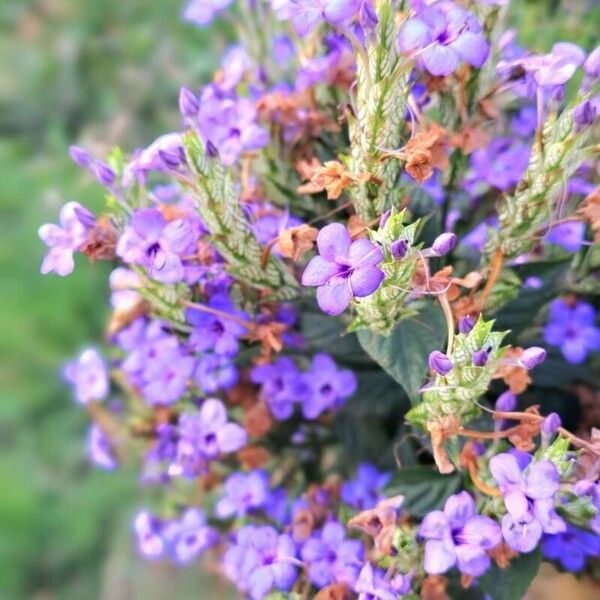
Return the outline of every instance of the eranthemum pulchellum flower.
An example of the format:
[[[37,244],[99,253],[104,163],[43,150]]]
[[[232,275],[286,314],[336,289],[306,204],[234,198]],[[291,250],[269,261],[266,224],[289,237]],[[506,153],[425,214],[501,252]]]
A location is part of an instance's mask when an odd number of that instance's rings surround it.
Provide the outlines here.
[[[322,310],[331,315],[338,315],[346,309],[352,298],[369,296],[378,288],[384,278],[384,272],[377,266],[384,258],[383,250],[368,239],[363,238],[352,241],[349,233],[345,227],[337,222],[322,228],[317,237],[317,244],[319,255],[311,259],[302,276],[302,285],[317,287],[317,302]]]
[[[109,384],[108,373],[104,362],[102,358],[96,350],[91,348],[82,352],[77,359],[66,364],[63,371],[65,378],[73,387],[77,401],[83,404],[93,401],[99,401],[104,399],[108,395],[109,389]]]
[[[401,52],[409,53],[417,58],[417,62],[431,74],[437,76],[448,76],[454,71],[463,60],[472,66],[478,68],[484,64],[489,54],[489,45],[480,24],[472,13],[453,3],[443,0],[421,8],[414,17],[409,18],[402,26],[398,35],[398,47]]]

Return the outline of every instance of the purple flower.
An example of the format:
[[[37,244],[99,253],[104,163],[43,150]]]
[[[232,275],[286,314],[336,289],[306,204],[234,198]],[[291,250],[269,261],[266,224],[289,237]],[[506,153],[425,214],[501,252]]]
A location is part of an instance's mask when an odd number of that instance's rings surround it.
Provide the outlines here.
[[[302,560],[308,563],[308,575],[312,583],[319,587],[323,587],[331,583],[345,583],[352,586],[357,579],[359,570],[363,563],[364,546],[360,540],[346,540],[344,527],[336,521],[330,521],[324,525],[322,529],[307,540],[301,551]]]
[[[487,364],[489,357],[488,351],[484,349],[485,350],[480,350],[473,353],[472,358],[473,365],[479,367],[483,367]]]
[[[389,481],[391,477],[391,473],[387,472],[380,472],[374,465],[367,463],[362,463],[358,465],[356,479],[343,483],[341,489],[341,497],[344,502],[357,510],[366,510],[374,507],[382,497],[381,491]]]
[[[186,5],[184,9],[183,16],[184,20],[200,26],[205,26],[210,24],[217,15],[231,4],[233,0],[190,0]]]
[[[138,180],[144,183],[148,171],[168,171],[173,168],[174,163],[178,164],[185,163],[185,153],[183,145],[181,133],[170,133],[159,137],[150,145],[147,148],[137,151],[135,158],[125,167],[123,174],[123,184],[128,187],[133,181]],[[166,164],[164,158],[168,157],[170,164]]]
[[[262,244],[267,245],[280,235],[281,232],[285,229],[297,226],[302,224],[301,220],[285,211],[277,211],[275,210],[260,214],[265,207],[260,207],[258,216],[254,222],[252,228],[257,239]],[[277,241],[272,250],[275,255],[281,256]]]
[[[517,397],[511,391],[507,390],[498,397],[495,404],[495,410],[503,412],[511,412],[516,408],[517,404]]]
[[[519,182],[528,165],[530,153],[530,147],[520,142],[516,142],[508,138],[496,138],[484,148],[473,152],[471,158],[472,173],[469,177],[467,184],[470,190],[475,193],[479,184],[484,182],[501,190],[507,190]]]
[[[470,316],[465,316],[460,319],[458,325],[459,332],[465,335],[469,333],[473,328],[475,324],[475,320]]]
[[[298,35],[303,37],[307,35],[322,22],[326,21],[333,25],[340,26],[348,25],[359,11],[364,15],[362,19],[366,21],[367,15],[372,16],[373,9],[362,5],[371,3],[364,0],[285,0],[275,6],[280,18],[290,19]]]
[[[458,240],[456,234],[449,232],[445,232],[436,237],[432,245],[431,249],[436,257],[440,257],[444,256],[450,252],[456,245]]]
[[[188,88],[184,86],[180,90],[178,102],[180,111],[184,117],[192,118],[198,113],[199,107],[198,97]]]
[[[247,329],[238,321],[250,319],[246,312],[235,310],[232,300],[225,294],[216,294],[208,301],[208,307],[217,311],[232,316],[228,318],[224,315],[215,314],[195,308],[188,308],[185,314],[187,322],[193,326],[193,330],[190,336],[189,341],[194,350],[201,352],[208,350],[212,350],[217,354],[228,356],[235,356],[239,349],[239,338],[247,333]]]
[[[549,233],[545,236],[545,240],[550,243],[559,245],[569,252],[574,253],[578,252],[582,247],[585,236],[585,225],[583,222],[571,221],[559,224],[552,227]]]
[[[76,202],[69,202],[61,208],[59,219],[61,225],[45,224],[40,227],[38,231],[39,236],[49,249],[42,263],[40,270],[43,275],[53,271],[62,277],[72,273],[74,266],[73,253],[81,248],[87,240],[88,233],[95,223],[95,217],[90,211]]]
[[[600,328],[595,326],[595,310],[591,304],[579,300],[573,307],[560,299],[556,299],[550,305],[550,320],[544,328],[544,339],[548,344],[559,346],[562,353],[566,360],[573,364],[579,364],[585,361],[589,352],[600,350]]]
[[[183,280],[184,275],[184,269],[181,257],[188,253],[193,253],[197,237],[193,229],[187,221],[179,219],[168,222],[158,209],[138,209],[133,215],[130,226],[126,228],[117,245],[117,254],[127,263],[140,265],[146,267],[150,276],[160,282],[170,284]]]
[[[108,395],[109,389],[109,381],[106,367],[101,357],[97,351],[93,349],[87,349],[81,353],[77,359],[66,364],[63,373],[66,380],[73,386],[76,398],[79,403],[84,404],[93,401],[98,401],[103,399]]]
[[[227,390],[237,383],[238,377],[238,371],[235,365],[229,357],[213,354],[205,354],[200,357],[194,373],[194,379],[202,390],[206,393],[213,393],[220,389]]]
[[[383,570],[372,566],[371,562],[366,562],[360,572],[357,580],[354,586],[354,591],[359,594],[358,600],[397,600],[398,597],[406,594],[410,591],[411,585],[411,576],[399,574],[388,580],[388,578]]]
[[[175,403],[186,391],[196,363],[194,358],[183,353],[181,347],[168,348],[153,359],[149,360],[143,371],[143,381],[142,394],[147,402],[152,405],[167,405]]]
[[[87,452],[89,460],[95,465],[106,470],[114,470],[118,465],[112,448],[109,440],[100,427],[93,423],[89,428],[87,444]]]
[[[479,68],[486,62],[489,52],[489,46],[481,26],[473,14],[450,2],[445,2],[423,7],[416,16],[407,20],[402,26],[398,35],[398,47],[401,52],[409,52],[418,57],[418,63],[434,76],[446,76],[454,72],[462,60],[474,67]]]
[[[179,417],[178,423],[179,437],[177,444],[176,457],[174,462],[169,468],[169,475],[180,475],[193,476],[204,471],[207,460],[214,460],[220,455],[235,452],[244,446],[247,441],[247,433],[240,425],[228,421],[225,407],[221,401],[217,399],[209,398],[203,402],[199,412],[183,412]]]
[[[440,351],[432,351],[429,356],[428,361],[428,365],[431,370],[443,376],[447,375],[453,368],[453,364],[451,360],[447,355]]]
[[[165,543],[161,534],[162,528],[162,524],[160,520],[148,511],[142,511],[134,518],[133,527],[137,540],[138,551],[144,556],[148,558],[156,558],[162,556],[165,551]]]
[[[521,61],[522,66],[527,72],[531,73],[536,84],[540,86],[555,86],[564,84],[572,77],[578,67],[582,65],[585,59],[585,53],[580,47],[574,44],[565,42],[560,42],[553,45],[551,52],[545,55],[534,55],[526,57]]]
[[[514,454],[503,453],[495,456],[490,460],[490,470],[503,495],[507,512],[502,519],[502,530],[505,540],[512,549],[518,552],[530,552],[535,548],[543,533],[553,534],[565,531],[565,522],[555,513],[554,498],[560,484],[560,476],[554,464],[548,460],[541,460],[527,465],[520,465]],[[530,460],[529,455],[524,455],[525,459]]]
[[[514,133],[524,138],[529,138],[534,133],[537,126],[537,112],[535,106],[525,106],[511,119],[511,128]]]
[[[519,359],[519,363],[527,369],[529,370],[534,368],[540,364],[545,360],[547,354],[545,349],[539,347],[533,346],[525,350]]]
[[[303,402],[303,416],[308,419],[315,419],[322,413],[328,410],[337,410],[343,405],[344,401],[354,393],[357,385],[356,378],[351,370],[344,369],[339,371],[332,357],[324,353],[318,353],[313,358],[310,370],[304,374],[304,381],[309,391]]]
[[[418,536],[426,540],[425,546],[424,569],[429,574],[443,574],[456,564],[462,573],[473,576],[480,576],[490,567],[490,559],[486,552],[501,543],[501,533],[499,525],[489,517],[477,515],[474,499],[464,491],[448,498],[442,511],[432,511],[425,516],[418,530]]]
[[[408,242],[404,239],[398,239],[391,243],[390,248],[390,252],[394,260],[400,260],[406,256],[409,247]]]
[[[185,511],[179,520],[173,521],[163,526],[161,534],[168,545],[172,557],[178,564],[186,564],[197,558],[209,548],[218,543],[219,535],[215,529],[207,525],[207,520],[203,510],[192,508]]]
[[[562,425],[560,417],[556,412],[552,412],[546,416],[542,422],[541,429],[542,434],[548,435],[556,433],[557,429]]]
[[[267,403],[275,419],[284,420],[290,417],[293,413],[295,403],[303,401],[309,391],[307,384],[292,359],[287,357],[280,357],[274,363],[256,366],[252,369],[251,376],[252,381],[261,385],[260,395]]]
[[[234,473],[227,478],[224,483],[225,491],[225,495],[217,503],[215,507],[215,514],[220,519],[227,519],[235,515],[239,518],[243,517],[248,514],[264,508],[270,498],[269,481],[267,473],[261,470],[255,470],[248,473]]]
[[[600,536],[592,532],[580,529],[570,524],[567,524],[566,531],[552,535],[545,535],[543,541],[543,553],[546,558],[559,562],[565,570],[573,572],[581,571],[585,567],[588,557],[596,557],[600,556]]]
[[[384,272],[376,266],[384,259],[382,248],[364,238],[352,241],[350,235],[344,226],[338,223],[332,223],[321,229],[317,237],[317,245],[320,255],[311,259],[302,276],[302,284],[308,286],[317,286],[317,301],[321,309],[328,314],[337,315],[343,312],[349,304],[353,296],[364,297],[373,293],[379,286],[384,278]]]
[[[223,557],[223,570],[227,577],[236,584],[238,588],[253,600],[261,600],[274,588],[283,592],[290,590],[297,578],[296,555],[296,547],[291,537],[285,534],[279,534],[273,527],[265,526],[260,527],[245,526],[236,533],[234,544],[225,553]]]

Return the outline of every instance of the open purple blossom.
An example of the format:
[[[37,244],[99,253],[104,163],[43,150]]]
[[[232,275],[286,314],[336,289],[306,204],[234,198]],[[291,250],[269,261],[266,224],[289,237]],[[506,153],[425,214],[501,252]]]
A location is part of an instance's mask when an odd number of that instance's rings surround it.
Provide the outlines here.
[[[261,385],[260,395],[267,403],[275,419],[284,420],[292,416],[295,404],[306,398],[309,390],[307,384],[292,359],[287,357],[280,357],[273,363],[255,366],[252,370],[251,375],[252,381]]]
[[[374,465],[367,463],[360,463],[357,469],[356,478],[343,483],[340,491],[342,500],[355,509],[360,511],[372,508],[382,499],[381,491],[389,481],[391,477],[391,473],[387,472],[380,472]]]
[[[169,405],[174,403],[186,393],[189,381],[196,365],[195,359],[189,355],[179,345],[171,348],[166,348],[144,367],[142,378],[144,382],[142,389],[142,393],[146,401],[152,405]]]
[[[178,219],[168,222],[162,213],[157,209],[139,209],[133,215],[130,226],[126,228],[117,245],[117,253],[126,263],[144,266],[152,278],[163,283],[171,284],[182,280],[184,276],[182,257],[189,253],[193,253],[197,238],[192,228],[188,222],[182,219]]]
[[[158,558],[164,555],[166,547],[165,541],[162,536],[162,522],[154,515],[148,511],[141,511],[135,518],[133,524],[133,528],[137,541],[137,547],[140,554],[148,558]]]
[[[600,556],[600,537],[596,533],[578,528],[568,523],[566,531],[552,535],[545,535],[543,539],[543,553],[545,558],[559,562],[564,569],[571,572],[578,572],[585,568],[588,558],[595,558]]]
[[[202,354],[198,361],[194,373],[194,379],[203,392],[211,394],[221,389],[228,390],[237,383],[239,374],[236,366],[230,357],[214,354]]]
[[[557,515],[554,507],[556,494],[560,484],[560,476],[554,464],[548,460],[541,460],[528,464],[531,457],[522,453],[517,455],[522,460],[521,465],[514,454],[504,453],[494,456],[490,461],[490,470],[503,495],[507,512],[502,519],[502,533],[508,545],[517,552],[530,552],[536,547],[543,533],[554,534],[565,531],[566,525],[562,518]]]
[[[89,429],[87,443],[87,454],[91,463],[105,470],[114,470],[118,465],[113,449],[107,436],[98,425],[92,424]]]
[[[600,349],[600,329],[595,324],[596,314],[592,305],[582,301],[578,301],[572,306],[561,299],[556,299],[550,305],[549,321],[544,328],[544,339],[548,344],[559,346],[562,353],[566,360],[573,364],[579,364],[585,361],[589,353]]]
[[[434,76],[446,76],[455,71],[462,60],[476,68],[480,68],[486,62],[489,52],[489,46],[481,26],[473,14],[452,2],[437,2],[419,10],[416,15],[403,23],[398,35],[398,47],[401,52],[412,53],[417,59],[417,63]]]
[[[227,577],[243,592],[253,600],[262,600],[274,588],[283,592],[290,590],[297,578],[298,573],[295,544],[290,536],[285,534],[279,534],[273,527],[265,526],[245,526],[236,533],[233,545],[226,551],[223,557],[223,570]]]
[[[388,578],[383,570],[373,566],[370,562],[365,562],[354,585],[354,591],[358,593],[358,600],[397,600],[397,598],[410,592],[411,584],[411,575],[398,574],[391,578]]]
[[[208,26],[216,16],[233,2],[233,0],[189,0],[184,9],[183,16],[185,20],[200,26]]]
[[[50,248],[44,258],[40,270],[42,274],[53,272],[61,276],[65,276],[71,273],[74,267],[73,253],[77,251],[85,244],[89,230],[95,225],[95,217],[90,211],[76,202],[68,202],[62,207],[59,217],[60,225],[50,224],[43,224],[38,231],[39,238]]]
[[[209,548],[218,543],[220,534],[213,528],[208,526],[206,516],[202,510],[196,508],[192,508],[185,511],[178,520],[172,521],[164,525],[162,529],[162,535],[168,546],[170,555],[177,564],[186,564],[197,558]]]
[[[355,582],[363,562],[364,547],[361,541],[346,539],[346,534],[343,525],[335,521],[330,521],[325,524],[322,529],[306,541],[301,551],[302,560],[308,564],[308,575],[311,581],[318,587],[323,587],[331,583],[345,583],[352,586]]]
[[[221,401],[213,398],[206,399],[198,412],[184,412],[179,416],[178,425],[179,438],[177,444],[176,456],[174,462],[169,468],[169,475],[177,475],[194,476],[204,471],[207,460],[215,460],[219,455],[232,453],[240,449],[246,444],[247,438],[246,431],[238,424],[228,421],[225,407]]]
[[[224,484],[225,494],[217,503],[215,507],[215,513],[218,518],[223,519],[227,519],[236,516],[240,518],[248,514],[264,508],[270,499],[269,482],[268,476],[266,472],[261,470],[255,470],[248,473],[234,473],[227,478]]]
[[[206,312],[197,308],[188,308],[185,314],[187,322],[192,325],[193,329],[189,341],[194,350],[200,352],[211,350],[218,354],[229,356],[235,356],[239,349],[239,338],[247,333],[247,329],[239,321],[246,321],[250,318],[244,311],[236,310],[229,296],[225,294],[215,294],[210,299],[207,305],[209,309],[215,309],[216,313]],[[225,315],[231,315],[230,319]],[[224,313],[222,317],[219,313]]]
[[[425,546],[424,569],[429,574],[442,574],[456,565],[463,574],[474,576],[480,576],[490,567],[490,559],[487,552],[499,544],[502,538],[499,525],[491,518],[477,514],[474,499],[465,491],[448,498],[442,511],[432,511],[425,516],[418,530],[418,536],[426,540]]]
[[[307,395],[303,400],[302,409],[304,417],[308,419],[315,419],[325,411],[339,409],[348,398],[355,392],[357,385],[356,377],[350,370],[344,369],[340,370],[333,359],[328,354],[318,353],[313,358],[310,369],[304,375],[304,381],[309,390]]]
[[[383,260],[384,256],[382,249],[369,240],[364,238],[353,241],[345,227],[338,223],[332,223],[321,229],[317,237],[317,246],[320,254],[311,259],[302,276],[302,285],[317,287],[317,301],[321,309],[329,315],[340,315],[347,307],[353,297],[363,297],[371,295],[379,286],[384,278],[384,273],[377,265]]]
[[[578,252],[582,247],[585,237],[585,223],[577,221],[567,221],[553,226],[549,232],[545,237],[546,242],[560,246],[569,252],[574,253]]]
[[[79,355],[77,359],[66,364],[63,373],[66,380],[72,385],[77,401],[82,404],[86,404],[92,401],[99,401],[104,399],[108,395],[109,389],[109,384],[108,373],[103,360],[99,354],[95,349],[87,349]]]

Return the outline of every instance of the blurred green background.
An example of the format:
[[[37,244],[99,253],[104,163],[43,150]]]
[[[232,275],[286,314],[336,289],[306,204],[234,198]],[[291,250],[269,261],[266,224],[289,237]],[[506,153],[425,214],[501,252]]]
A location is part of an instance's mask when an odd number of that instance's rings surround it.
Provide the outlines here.
[[[75,273],[67,279],[37,274],[44,249],[35,232],[41,223],[55,221],[62,202],[73,198],[94,209],[102,205],[102,190],[72,164],[66,151],[70,143],[78,143],[100,156],[117,144],[129,151],[178,126],[177,95],[180,84],[194,86],[208,80],[228,37],[226,24],[202,31],[180,21],[183,0],[0,0],[0,270],[2,274],[0,301],[0,600],[91,600],[224,598],[224,591],[207,588],[212,583],[189,573],[182,577],[161,567],[140,565],[131,555],[128,519],[139,498],[133,473],[105,473],[89,468],[83,455],[87,416],[76,407],[57,374],[62,362],[87,344],[101,339],[107,304],[107,265],[88,265],[80,258]],[[512,19],[520,28],[523,42],[544,51],[560,38],[574,41],[590,49],[599,42],[600,6],[596,0],[513,1]]]

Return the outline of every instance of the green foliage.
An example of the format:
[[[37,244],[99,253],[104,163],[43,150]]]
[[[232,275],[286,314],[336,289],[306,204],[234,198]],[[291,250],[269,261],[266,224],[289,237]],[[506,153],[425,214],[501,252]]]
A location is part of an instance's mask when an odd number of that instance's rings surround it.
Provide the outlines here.
[[[413,403],[416,403],[419,397],[419,389],[422,385],[426,375],[429,352],[440,348],[444,342],[446,335],[445,322],[442,310],[436,305],[431,303],[424,306],[417,316],[401,321],[389,336],[380,335],[369,330],[360,330],[357,337],[365,351],[392,377],[403,387]]]

